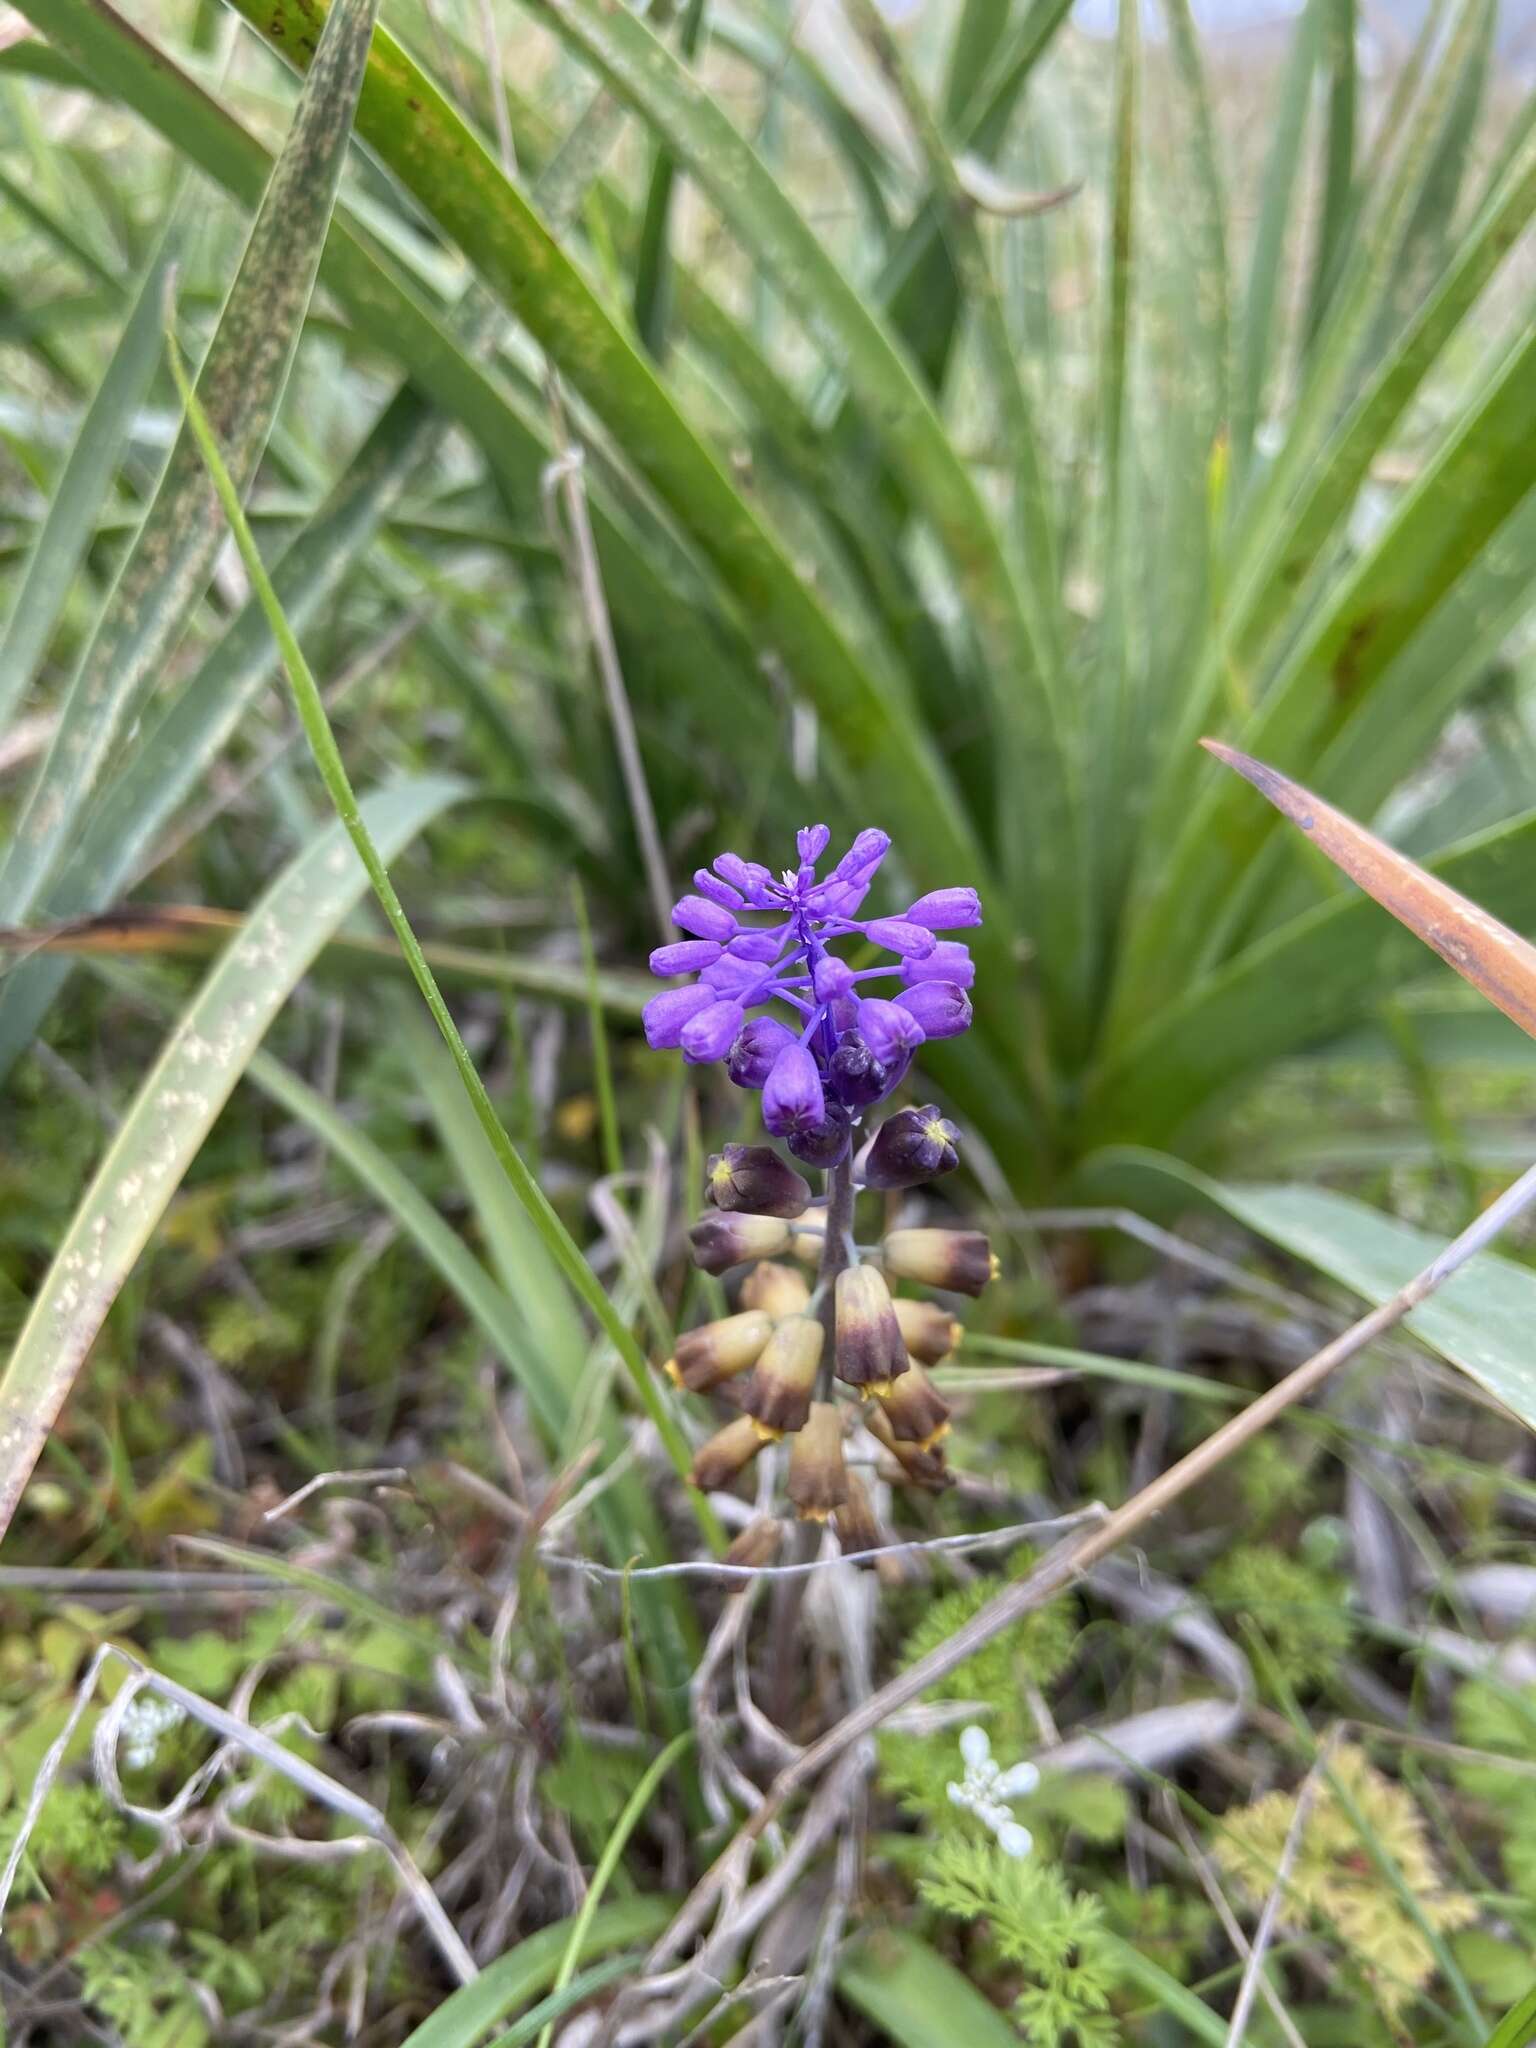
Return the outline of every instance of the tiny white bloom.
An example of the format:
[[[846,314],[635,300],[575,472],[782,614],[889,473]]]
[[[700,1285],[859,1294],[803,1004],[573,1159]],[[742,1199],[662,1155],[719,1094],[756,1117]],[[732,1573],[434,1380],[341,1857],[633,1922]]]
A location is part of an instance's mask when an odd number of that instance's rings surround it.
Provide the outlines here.
[[[952,1803],[964,1807],[969,1807],[971,1803],[970,1797],[961,1785],[952,1781],[947,1784],[947,1794]]]
[[[1029,1856],[1033,1846],[1033,1839],[1029,1830],[1016,1821],[1009,1820],[995,1829],[998,1843],[1003,1852],[1014,1859]]]
[[[959,1739],[959,1745],[963,1761],[973,1769],[978,1769],[990,1761],[990,1741],[985,1729],[972,1723],[962,1730]]]
[[[997,1783],[996,1790],[1003,1799],[1010,1799],[1025,1796],[1032,1793],[1038,1788],[1040,1777],[1039,1770],[1032,1762],[1024,1761],[1004,1771]]]

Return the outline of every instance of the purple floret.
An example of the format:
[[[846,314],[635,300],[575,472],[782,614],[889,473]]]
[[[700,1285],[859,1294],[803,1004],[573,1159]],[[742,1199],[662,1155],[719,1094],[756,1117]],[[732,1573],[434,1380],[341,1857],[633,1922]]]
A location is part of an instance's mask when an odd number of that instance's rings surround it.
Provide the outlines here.
[[[651,966],[658,975],[695,974],[698,980],[655,996],[643,1013],[647,1039],[657,1048],[680,1048],[691,1063],[723,1059],[735,1084],[764,1091],[764,1121],[806,1163],[827,1164],[843,1154],[852,1123],[899,1084],[924,1039],[954,1036],[969,1026],[974,965],[964,943],[935,935],[981,923],[977,891],[961,887],[932,890],[899,915],[861,920],[857,914],[891,845],[887,833],[866,828],[822,879],[816,873],[831,836],[823,824],[796,834],[797,865],[776,876],[766,867],[726,852],[693,876],[694,890],[675,905],[672,919],[688,937],[653,952]],[[831,950],[841,940],[896,956],[885,964],[855,968]]]

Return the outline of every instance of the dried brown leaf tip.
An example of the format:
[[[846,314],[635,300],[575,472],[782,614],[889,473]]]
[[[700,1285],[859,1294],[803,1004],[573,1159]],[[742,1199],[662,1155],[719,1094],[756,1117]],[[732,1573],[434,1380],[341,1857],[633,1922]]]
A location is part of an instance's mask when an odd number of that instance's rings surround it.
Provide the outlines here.
[[[1264,763],[1208,737],[1200,743],[1218,759],[1244,777],[1283,814],[1303,830],[1330,860],[1527,1033],[1536,1038],[1536,948],[1485,910],[1298,783]]]

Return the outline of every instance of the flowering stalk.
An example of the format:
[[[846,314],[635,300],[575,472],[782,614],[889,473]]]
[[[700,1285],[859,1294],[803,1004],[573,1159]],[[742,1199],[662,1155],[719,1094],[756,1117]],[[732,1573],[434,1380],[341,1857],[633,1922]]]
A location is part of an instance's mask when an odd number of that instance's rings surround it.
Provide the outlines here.
[[[952,1483],[941,1446],[949,1409],[912,1354],[932,1363],[952,1348],[960,1327],[933,1303],[893,1300],[890,1282],[901,1276],[951,1292],[979,1292],[994,1271],[990,1248],[980,1233],[924,1229],[890,1231],[873,1257],[861,1262],[853,1232],[858,1189],[904,1192],[956,1167],[961,1133],[933,1104],[897,1111],[861,1150],[862,1120],[901,1085],[921,1044],[968,1029],[974,968],[965,944],[937,934],[980,924],[981,904],[972,888],[935,889],[892,918],[859,915],[890,842],[886,833],[866,829],[824,878],[817,871],[830,834],[819,824],[797,833],[798,863],[776,879],[766,867],[723,853],[673,909],[682,937],[651,954],[657,975],[694,977],[653,997],[643,1016],[651,1046],[678,1049],[692,1065],[722,1061],[736,1086],[761,1091],[764,1126],[799,1161],[824,1173],[824,1206],[814,1213],[809,1183],[769,1145],[727,1145],[709,1161],[705,1214],[689,1231],[694,1261],[716,1276],[750,1264],[736,1313],[682,1336],[667,1371],[688,1392],[718,1391],[739,1413],[696,1452],[692,1476],[705,1489],[733,1484],[766,1445],[788,1438],[787,1494],[803,1521],[832,1521],[845,1548],[869,1550],[874,1507],[845,1464],[844,1425],[854,1407],[889,1459],[899,1482],[935,1492]],[[836,950],[846,940],[894,956],[890,963],[852,966]],[[780,1258],[817,1265],[814,1293]],[[790,1605],[800,1586],[780,1588]]]

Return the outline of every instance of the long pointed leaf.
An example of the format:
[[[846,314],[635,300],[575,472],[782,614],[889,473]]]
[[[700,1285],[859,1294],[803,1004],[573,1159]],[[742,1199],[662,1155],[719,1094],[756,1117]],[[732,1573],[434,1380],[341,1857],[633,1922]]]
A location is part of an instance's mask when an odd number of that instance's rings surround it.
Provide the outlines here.
[[[160,352],[164,280],[177,252],[169,238],[151,261],[107,372],[84,415],[23,575],[0,642],[0,731],[9,723],[45,653],[70,584],[92,538],[98,512],[104,503]]]
[[[79,824],[82,806],[110,758],[117,736],[138,712],[201,594],[220,542],[213,490],[188,432],[179,435],[135,541],[72,681],[52,743],[33,785],[0,876],[0,915],[18,922],[35,903]],[[337,0],[198,379],[203,401],[242,485],[254,472],[277,409],[307,309],[369,49],[375,0]]]
[[[260,1040],[326,939],[364,894],[368,880],[338,824],[327,827],[269,888],[253,910],[247,932],[231,945],[209,974],[142,1084],[66,1231],[0,1379],[0,1536],[8,1525],[40,1451],[113,1302]],[[363,806],[370,825],[394,854],[464,789],[449,777],[422,777],[373,794]]]

